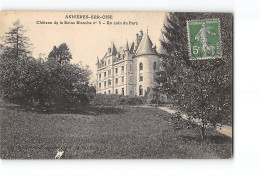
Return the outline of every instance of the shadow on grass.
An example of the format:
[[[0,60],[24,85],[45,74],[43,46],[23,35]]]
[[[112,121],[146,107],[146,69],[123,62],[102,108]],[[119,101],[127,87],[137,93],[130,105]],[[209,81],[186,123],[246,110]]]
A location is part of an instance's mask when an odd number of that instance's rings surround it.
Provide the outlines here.
[[[21,106],[17,105],[17,106],[2,105],[1,108],[4,108],[10,110],[18,110],[28,112],[35,112],[41,114],[73,114],[88,115],[92,115],[96,116],[102,114],[120,114],[125,113],[126,109],[122,107],[98,106],[94,106],[76,107],[65,108],[55,107],[37,107],[25,106]]]

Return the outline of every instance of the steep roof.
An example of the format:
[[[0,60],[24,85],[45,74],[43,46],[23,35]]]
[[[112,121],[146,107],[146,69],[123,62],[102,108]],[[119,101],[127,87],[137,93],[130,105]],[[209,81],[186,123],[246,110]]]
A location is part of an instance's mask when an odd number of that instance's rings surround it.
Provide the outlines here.
[[[111,53],[112,55],[116,55],[117,53],[116,47],[115,46],[113,41],[112,45],[112,49]]]
[[[144,35],[140,43],[136,52],[136,56],[140,55],[149,54],[156,54],[156,51],[152,48],[153,44],[148,34],[148,33],[145,35]]]
[[[133,53],[134,49],[134,42],[132,42],[129,52],[132,53]]]

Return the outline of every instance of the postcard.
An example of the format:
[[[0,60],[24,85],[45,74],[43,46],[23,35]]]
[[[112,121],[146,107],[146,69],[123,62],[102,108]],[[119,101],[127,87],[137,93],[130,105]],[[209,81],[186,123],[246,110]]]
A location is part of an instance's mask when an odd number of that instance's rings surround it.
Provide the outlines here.
[[[233,157],[233,24],[233,13],[151,12],[72,12],[68,11],[60,12],[34,11],[1,11],[0,16],[0,154],[1,159],[228,159]]]

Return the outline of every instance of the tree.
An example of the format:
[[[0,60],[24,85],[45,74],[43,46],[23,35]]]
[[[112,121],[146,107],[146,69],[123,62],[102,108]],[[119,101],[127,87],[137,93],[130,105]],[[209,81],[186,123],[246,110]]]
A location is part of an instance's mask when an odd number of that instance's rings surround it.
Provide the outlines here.
[[[24,89],[25,83],[29,82],[32,77],[30,67],[34,63],[33,59],[30,55],[31,51],[29,49],[30,44],[29,43],[29,38],[25,37],[24,34],[25,31],[23,26],[20,24],[20,20],[13,23],[13,27],[8,30],[3,37],[4,45],[3,45],[0,57],[0,88],[2,96],[7,99],[14,101],[23,101],[27,98],[24,97],[29,93]]]
[[[40,96],[44,99],[40,100],[46,104],[52,104],[58,106],[67,106],[84,104],[88,103],[89,97],[89,79],[91,72],[86,64],[85,67],[80,64],[72,64],[68,62],[73,58],[66,43],[62,43],[59,47],[54,46],[53,50],[49,53],[47,61],[44,64],[44,69],[47,75],[45,82],[44,80],[45,85],[43,91],[44,96]]]
[[[31,44],[29,42],[29,38],[24,36],[24,32],[27,30],[24,30],[24,26],[22,25],[21,24],[19,20],[18,20],[13,23],[13,27],[9,29],[9,31],[5,33],[4,40],[5,49],[9,52],[8,53],[16,57],[17,59],[22,56],[25,56],[31,53],[31,52],[29,49],[29,48]]]
[[[218,123],[228,122],[231,123],[232,107],[232,22],[232,15],[228,14],[200,13],[170,13],[167,18],[162,31],[163,37],[160,42],[165,52],[161,54],[162,60],[162,64],[164,68],[167,79],[167,81],[163,83],[163,90],[171,101],[173,105],[177,106],[191,117],[200,119],[201,121],[199,128],[201,132],[201,136],[204,140],[206,133],[205,135],[206,126],[211,122],[214,126]],[[220,18],[222,46],[223,57],[219,59],[197,60],[189,60],[189,54],[188,41],[186,24],[187,20],[193,20],[206,19],[209,18]]]
[[[59,63],[61,64],[70,62],[70,61],[72,58],[72,56],[69,49],[67,44],[66,43],[62,43],[59,47],[54,46],[52,51],[49,53],[48,58],[49,59],[55,60]]]

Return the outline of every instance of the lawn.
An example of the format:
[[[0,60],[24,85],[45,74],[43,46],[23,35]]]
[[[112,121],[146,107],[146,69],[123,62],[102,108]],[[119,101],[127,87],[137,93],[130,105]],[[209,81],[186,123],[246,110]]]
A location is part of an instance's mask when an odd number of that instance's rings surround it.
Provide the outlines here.
[[[51,110],[39,111],[11,105],[1,102],[0,109],[1,158],[12,159],[30,158],[37,159],[54,159],[58,148],[65,149],[64,159],[93,159],[104,158],[119,159],[130,158],[134,159],[141,158],[172,158],[176,159],[181,158],[230,158],[232,155],[232,139],[216,132],[212,129],[208,131],[208,138],[202,141],[198,132],[189,126],[186,121],[182,120],[178,122],[169,115],[168,113],[155,108],[113,107],[89,107],[76,110]]]

